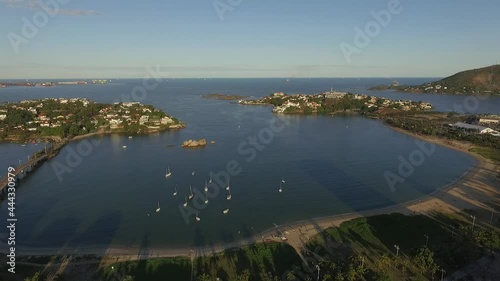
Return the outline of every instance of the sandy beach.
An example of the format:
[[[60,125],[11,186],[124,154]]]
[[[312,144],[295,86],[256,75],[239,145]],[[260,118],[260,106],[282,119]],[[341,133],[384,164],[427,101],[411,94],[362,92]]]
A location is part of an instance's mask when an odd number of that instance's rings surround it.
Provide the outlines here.
[[[464,210],[473,209],[477,212],[477,224],[489,223],[492,212],[492,206],[500,206],[500,179],[496,177],[500,171],[500,167],[479,155],[469,152],[470,144],[438,138],[418,136],[398,129],[394,129],[399,132],[471,155],[477,160],[476,166],[467,172],[458,180],[438,190],[431,194],[413,201],[378,209],[319,218],[283,225],[270,229],[252,237],[235,242],[215,245],[209,247],[168,249],[152,248],[143,249],[122,247],[118,248],[87,247],[69,253],[61,249],[21,249],[21,255],[44,255],[52,253],[84,255],[89,254],[105,255],[113,261],[144,259],[155,257],[167,257],[182,256],[193,257],[213,254],[228,249],[272,240],[278,242],[282,242],[275,234],[280,231],[288,240],[285,242],[293,246],[299,254],[309,238],[330,227],[339,225],[343,222],[356,218],[382,214],[399,213],[407,215],[416,214],[430,215],[435,212],[452,213],[460,212]]]

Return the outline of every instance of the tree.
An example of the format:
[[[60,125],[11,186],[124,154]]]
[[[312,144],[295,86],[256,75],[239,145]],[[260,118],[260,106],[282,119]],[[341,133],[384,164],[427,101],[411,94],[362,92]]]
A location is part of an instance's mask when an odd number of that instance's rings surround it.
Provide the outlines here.
[[[77,136],[79,134],[80,130],[78,126],[74,124],[73,124],[69,126],[68,134],[71,136]]]
[[[25,280],[23,281],[40,281],[44,280],[44,276],[39,272],[37,272],[30,278],[31,277],[25,278]]]
[[[291,272],[288,272],[287,276],[286,274],[286,280],[288,281],[292,281],[296,279],[295,275]]]
[[[437,271],[438,267],[435,262],[433,256],[434,258],[434,253],[430,249],[426,247],[421,247],[423,248],[418,249],[417,253],[414,258],[414,260],[416,264],[420,269],[422,274],[425,272],[429,272],[429,273],[433,274]]]
[[[204,274],[200,276],[196,279],[198,279],[198,281],[212,281],[212,278],[208,275],[204,273]]]
[[[250,271],[247,269],[245,269],[242,273],[242,274],[237,276],[237,280],[240,281],[249,281],[250,279]]]

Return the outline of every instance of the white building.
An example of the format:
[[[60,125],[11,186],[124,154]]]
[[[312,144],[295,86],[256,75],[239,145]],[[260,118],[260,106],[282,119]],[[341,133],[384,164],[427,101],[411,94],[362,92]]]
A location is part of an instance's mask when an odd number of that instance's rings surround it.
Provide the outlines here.
[[[458,122],[452,125],[455,128],[463,129],[468,130],[474,131],[479,133],[480,134],[490,134],[495,135],[500,133],[490,128],[485,127],[461,122]]]
[[[485,118],[480,118],[479,123],[488,124],[498,124],[500,121],[499,119]]]

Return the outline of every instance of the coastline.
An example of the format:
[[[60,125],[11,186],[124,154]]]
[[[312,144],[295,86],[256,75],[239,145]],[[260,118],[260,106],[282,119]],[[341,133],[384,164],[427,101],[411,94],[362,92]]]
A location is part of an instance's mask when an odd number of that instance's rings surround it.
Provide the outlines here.
[[[127,133],[120,131],[110,131],[112,132],[106,131],[98,131],[96,132],[90,133],[73,137],[68,141],[74,141],[84,139],[92,136],[101,135],[105,135],[120,134],[122,135]],[[159,129],[155,130],[151,130],[146,133],[139,135],[147,135],[155,133],[158,133],[171,130],[177,130],[185,128],[185,124],[179,123],[181,124],[175,125],[178,127],[168,127],[162,130]],[[132,134],[133,136],[138,135],[136,134]]]
[[[39,256],[57,253],[65,254],[105,256],[111,258],[113,262],[163,257],[196,257],[209,255],[221,252],[228,249],[246,246],[266,241],[281,242],[279,238],[272,237],[279,231],[284,232],[288,239],[287,243],[296,249],[300,256],[306,242],[311,237],[330,227],[337,226],[346,221],[358,218],[384,214],[399,213],[406,215],[413,215],[417,214],[430,215],[435,212],[456,213],[468,209],[481,209],[488,210],[487,204],[500,197],[500,189],[497,188],[499,180],[495,177],[499,167],[490,161],[477,154],[468,151],[470,144],[453,141],[445,139],[422,136],[388,126],[396,131],[423,140],[453,149],[473,156],[477,162],[475,166],[464,173],[458,180],[438,189],[432,193],[411,201],[400,204],[365,211],[341,214],[285,224],[262,232],[251,237],[228,243],[223,243],[201,247],[158,248],[144,249],[133,247],[122,247],[92,246],[67,252],[63,249],[45,248],[20,248],[22,256]]]

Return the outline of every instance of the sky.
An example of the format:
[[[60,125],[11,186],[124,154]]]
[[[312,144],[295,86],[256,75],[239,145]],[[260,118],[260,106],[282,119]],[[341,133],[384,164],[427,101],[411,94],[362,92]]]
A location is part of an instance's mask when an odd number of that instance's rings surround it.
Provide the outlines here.
[[[159,76],[177,78],[250,77],[445,77],[466,69],[483,67],[500,63],[500,0],[471,1],[467,0],[365,0],[317,0],[313,1],[287,0],[144,0],[140,1],[114,0],[0,0],[0,79],[72,78],[141,78],[149,75],[147,68],[159,70]]]

